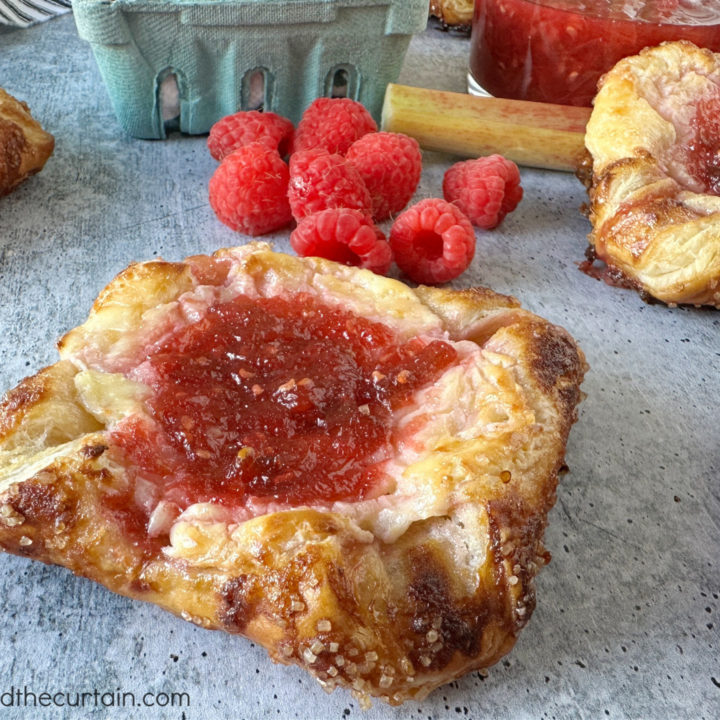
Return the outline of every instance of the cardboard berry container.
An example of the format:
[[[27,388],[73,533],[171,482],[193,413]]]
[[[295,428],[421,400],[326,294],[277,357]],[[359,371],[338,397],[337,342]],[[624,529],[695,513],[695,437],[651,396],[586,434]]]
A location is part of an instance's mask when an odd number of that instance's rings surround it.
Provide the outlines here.
[[[378,121],[386,86],[397,79],[411,35],[426,27],[428,0],[74,0],[73,9],[79,35],[90,43],[121,127],[134,137],[163,139],[171,129],[193,134],[207,133],[215,121],[238,110],[263,108],[284,115],[297,124],[304,109],[318,96],[347,96],[362,102]]]

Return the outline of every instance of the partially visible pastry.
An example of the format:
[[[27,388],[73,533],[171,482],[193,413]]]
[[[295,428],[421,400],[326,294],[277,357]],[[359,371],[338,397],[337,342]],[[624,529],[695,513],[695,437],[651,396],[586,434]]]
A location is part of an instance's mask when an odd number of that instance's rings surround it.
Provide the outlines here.
[[[18,100],[0,87],[0,196],[7,194],[28,177],[40,171],[54,150],[54,137],[43,130],[41,126],[31,115],[26,103]]]
[[[472,22],[473,10],[474,5],[473,0],[430,0],[430,15],[437,18],[446,26],[469,29]]]
[[[665,303],[720,306],[720,56],[684,41],[661,44],[619,62],[601,81],[586,133],[586,146],[592,157],[592,175],[589,185],[592,254],[607,264],[609,276]]]

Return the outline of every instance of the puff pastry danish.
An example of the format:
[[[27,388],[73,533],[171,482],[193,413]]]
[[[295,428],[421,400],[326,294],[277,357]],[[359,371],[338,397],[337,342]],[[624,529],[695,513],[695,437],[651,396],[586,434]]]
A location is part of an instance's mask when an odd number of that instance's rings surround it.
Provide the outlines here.
[[[469,30],[473,19],[473,0],[430,0],[430,15],[439,19],[446,26]]]
[[[7,194],[28,177],[41,170],[54,149],[54,139],[52,135],[44,131],[40,125],[31,115],[27,104],[17,100],[0,87],[0,196]]]
[[[646,49],[639,54],[620,61],[601,81],[586,132],[586,146],[592,157],[592,177],[589,185],[590,217],[593,226],[590,241],[594,255],[606,263],[611,274],[637,289],[668,304],[685,303],[720,307],[720,102],[720,56],[681,40]]]
[[[510,650],[536,605],[533,577],[549,559],[542,538],[586,368],[582,353],[565,331],[520,308],[516,300],[479,288],[461,291],[408,287],[396,281],[320,259],[289,257],[255,243],[175,263],[156,261],[130,266],[100,294],[87,321],[60,340],[60,360],[7,393],[0,412],[0,544],[7,551],[66,567],[126,596],[151,601],[203,627],[241,633],[266,647],[273,660],[303,666],[327,688],[349,686],[363,702],[373,695],[395,705],[470,671],[491,665]]]

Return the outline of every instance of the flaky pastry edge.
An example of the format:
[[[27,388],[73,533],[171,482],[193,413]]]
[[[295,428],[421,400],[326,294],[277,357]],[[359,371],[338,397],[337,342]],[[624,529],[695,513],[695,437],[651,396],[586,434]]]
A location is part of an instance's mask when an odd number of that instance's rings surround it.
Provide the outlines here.
[[[351,689],[364,705],[372,695],[392,704],[426,696],[432,689],[471,670],[490,667],[510,650],[535,608],[534,575],[550,558],[541,541],[562,467],[569,430],[576,418],[586,360],[567,332],[521,308],[515,299],[481,288],[457,290],[422,287],[411,289],[396,281],[315,258],[300,259],[272,252],[266,244],[254,243],[243,248],[220,251],[214,257],[233,255],[239,263],[235,270],[278,283],[298,272],[319,276],[326,286],[355,287],[353,301],[362,306],[364,292],[398,316],[411,311],[441,325],[451,339],[474,342],[483,349],[486,374],[510,403],[512,417],[490,419],[486,438],[453,439],[449,447],[434,450],[419,481],[431,508],[390,541],[378,538],[367,521],[328,508],[302,507],[271,512],[230,526],[211,510],[183,520],[169,552],[151,556],[125,539],[119,526],[102,514],[102,495],[123,483],[123,470],[108,459],[106,430],[80,399],[76,355],[102,331],[118,342],[127,328],[135,326],[159,303],[166,303],[194,286],[189,264],[158,260],[129,267],[100,294],[86,323],[67,334],[60,343],[62,360],[25,380],[7,394],[0,409],[0,545],[6,551],[65,567],[121,594],[154,603],[202,627],[237,632],[263,645],[274,660],[304,666],[328,691],[340,685]]]

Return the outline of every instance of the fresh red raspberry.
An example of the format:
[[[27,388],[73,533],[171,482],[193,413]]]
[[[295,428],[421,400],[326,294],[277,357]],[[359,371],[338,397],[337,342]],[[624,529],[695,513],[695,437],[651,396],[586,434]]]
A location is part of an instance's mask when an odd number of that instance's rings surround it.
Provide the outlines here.
[[[234,230],[250,235],[261,235],[283,227],[291,221],[292,217],[287,197],[289,174],[287,166],[276,150],[269,149],[261,143],[252,143],[238,149],[226,157],[217,168],[209,182],[209,197],[211,206],[220,220]]]
[[[280,155],[284,157],[288,153],[292,143],[294,128],[289,120],[272,112],[245,111],[224,117],[212,126],[207,142],[210,153],[215,160],[221,160],[235,150],[252,142],[261,142],[271,149],[277,149]]]
[[[413,281],[426,284],[444,283],[458,277],[469,265],[475,252],[475,233],[467,217],[455,206],[439,198],[430,198],[421,201],[400,214],[391,228],[390,243],[398,266]]]
[[[370,192],[372,199],[373,218],[379,222],[402,210],[411,199],[419,183],[422,167],[422,160],[419,146],[416,140],[403,134],[384,132],[366,134],[351,145],[346,154],[346,159],[356,167]]]
[[[290,243],[299,256],[317,256],[345,264],[369,269],[376,273],[384,275],[388,272],[392,261],[392,251],[382,231],[374,225],[370,216],[361,211],[347,208],[330,208],[306,217],[300,221],[290,237]]]
[[[515,209],[523,196],[523,190],[520,184],[520,174],[516,164],[495,153],[495,155],[457,163],[446,171],[443,183],[443,194],[446,200],[458,206],[468,217],[473,225],[483,229],[491,229],[497,226],[507,214]]]
[[[291,154],[289,166],[290,174],[288,197],[293,216],[298,220],[306,216],[325,209],[342,207],[358,209],[368,214],[371,212],[371,197],[357,169],[338,154],[330,154],[321,149],[312,149]]]
[[[349,98],[318,98],[306,109],[296,130],[293,148],[293,152],[321,147],[329,152],[344,155],[353,142],[367,133],[377,131],[377,125],[363,105]]]

